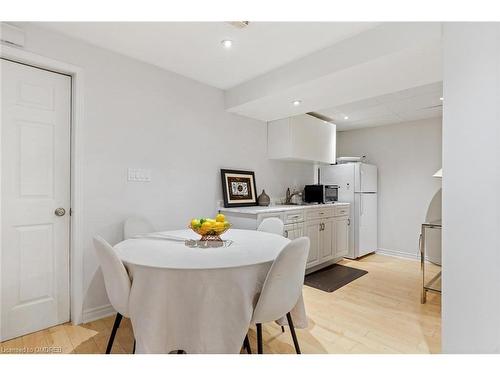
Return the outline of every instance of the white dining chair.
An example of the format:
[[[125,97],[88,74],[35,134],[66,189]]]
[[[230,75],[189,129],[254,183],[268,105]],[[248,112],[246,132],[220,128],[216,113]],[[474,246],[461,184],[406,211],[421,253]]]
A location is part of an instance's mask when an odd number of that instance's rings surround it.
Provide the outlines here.
[[[278,218],[274,217],[270,217],[263,220],[258,227],[257,230],[260,231],[277,234],[283,236],[284,232],[284,224],[282,220]]]
[[[256,230],[260,231],[277,234],[283,236],[284,234],[284,224],[282,220],[278,218],[274,217],[269,217],[271,218],[265,218],[260,224]],[[245,343],[245,346],[247,346],[247,351],[251,350],[249,346]],[[286,332],[283,326],[281,326],[281,327],[282,332]]]
[[[305,237],[301,237],[292,241],[284,247],[272,264],[265,281],[254,311],[251,323],[256,324],[257,332],[258,354],[263,354],[262,323],[274,321],[286,315],[297,355],[300,354],[300,349],[292,319],[290,312],[296,304],[301,295],[305,274],[305,270],[310,244],[309,238]],[[248,340],[248,336],[245,339],[245,346],[247,346]]]
[[[105,288],[112,306],[117,312],[111,334],[107,345],[106,354],[110,354],[115,336],[123,316],[128,317],[128,307],[131,283],[128,273],[112,246],[99,236],[94,237],[94,244],[97,256],[104,276]],[[135,338],[134,343],[133,351],[135,354]]]
[[[155,232],[155,228],[151,222],[145,218],[141,217],[130,217],[125,221],[124,226],[124,240],[129,239],[137,235],[141,234],[145,234]]]

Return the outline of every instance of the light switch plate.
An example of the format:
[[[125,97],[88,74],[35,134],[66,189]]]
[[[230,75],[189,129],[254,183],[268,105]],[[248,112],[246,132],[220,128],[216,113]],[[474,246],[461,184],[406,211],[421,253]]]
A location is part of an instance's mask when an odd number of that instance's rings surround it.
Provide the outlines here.
[[[151,180],[151,171],[152,170],[148,169],[128,168],[128,181],[135,182],[150,182]]]

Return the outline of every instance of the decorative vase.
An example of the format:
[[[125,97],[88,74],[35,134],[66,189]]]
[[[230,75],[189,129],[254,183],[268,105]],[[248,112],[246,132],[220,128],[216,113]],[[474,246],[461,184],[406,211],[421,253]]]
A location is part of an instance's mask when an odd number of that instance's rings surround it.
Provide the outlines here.
[[[258,205],[261,206],[269,206],[270,202],[270,198],[265,192],[265,190],[264,189],[260,195],[259,194],[257,201],[258,199]]]

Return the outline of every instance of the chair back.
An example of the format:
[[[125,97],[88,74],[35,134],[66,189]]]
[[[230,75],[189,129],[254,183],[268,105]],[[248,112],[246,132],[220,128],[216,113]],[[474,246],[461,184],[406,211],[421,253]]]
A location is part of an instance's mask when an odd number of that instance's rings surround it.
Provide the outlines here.
[[[114,309],[122,315],[128,317],[128,305],[131,286],[131,282],[128,274],[124,266],[112,246],[99,236],[94,237],[94,244],[96,252],[102,271],[104,277],[105,287],[110,301]]]
[[[140,217],[131,217],[126,220],[124,224],[124,239],[129,239],[137,235],[141,234],[145,234],[155,232],[155,228],[150,221],[144,218]]]
[[[273,263],[267,276],[253,314],[252,322],[257,323],[263,323],[279,319],[292,310],[301,296],[305,273],[305,269],[309,251],[310,241],[308,237],[302,237],[294,240],[285,246]]]
[[[256,230],[260,231],[277,234],[281,236],[283,236],[284,232],[284,224],[282,220],[278,218],[274,217],[270,217],[272,218],[267,218],[262,221]]]

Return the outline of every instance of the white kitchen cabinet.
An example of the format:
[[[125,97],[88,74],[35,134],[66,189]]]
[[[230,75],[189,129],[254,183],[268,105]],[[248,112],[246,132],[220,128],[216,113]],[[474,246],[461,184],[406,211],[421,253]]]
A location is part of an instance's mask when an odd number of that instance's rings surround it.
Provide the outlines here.
[[[296,160],[318,162],[331,164],[335,163],[336,149],[336,125],[331,123],[326,122],[315,117],[306,114],[268,122],[268,156],[270,159],[291,160]]]
[[[341,216],[343,217],[338,217],[334,219],[335,239],[336,243],[334,257],[343,257],[348,254],[349,246],[349,220],[348,216]]]
[[[310,246],[309,255],[306,268],[310,268],[328,261],[333,260],[335,248],[336,241],[335,243],[334,218],[328,218],[326,219],[318,219],[306,221],[304,225],[305,231],[304,230],[305,236],[309,237],[310,241]]]
[[[304,222],[304,235],[310,239],[310,244],[309,255],[307,261],[306,268],[309,268],[318,265],[320,261],[320,249],[322,240],[321,235],[321,230],[322,224],[320,220],[313,220]]]
[[[320,262],[324,262],[333,259],[336,241],[335,237],[336,233],[334,229],[334,218],[323,220],[322,224],[321,241],[322,239],[321,245]]]
[[[284,237],[285,237],[291,240],[304,236],[304,227],[303,223],[296,223],[298,224],[285,225],[284,228]]]
[[[277,217],[284,221],[284,236],[292,240],[304,236],[310,238],[310,249],[306,267],[308,273],[338,261],[348,253],[349,232],[348,228],[349,220],[349,204],[337,203],[333,205],[305,206],[285,206],[226,208],[221,208],[219,211],[225,214],[227,218],[232,224],[233,228],[248,229],[256,229],[263,219],[270,217]]]

